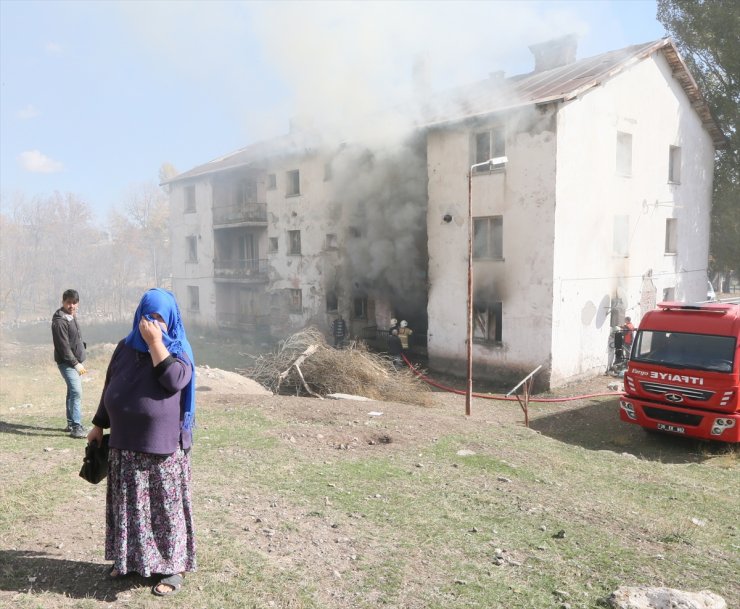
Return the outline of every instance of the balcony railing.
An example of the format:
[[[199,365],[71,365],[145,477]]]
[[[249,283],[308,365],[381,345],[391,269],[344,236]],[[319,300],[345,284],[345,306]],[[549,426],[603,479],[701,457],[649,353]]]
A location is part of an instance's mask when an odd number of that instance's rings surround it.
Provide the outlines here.
[[[225,279],[252,280],[267,280],[268,263],[267,259],[244,259],[242,260],[217,260],[214,265],[215,277]]]
[[[214,226],[244,223],[267,223],[267,208],[266,203],[245,203],[237,205],[218,205],[213,207],[213,220]]]

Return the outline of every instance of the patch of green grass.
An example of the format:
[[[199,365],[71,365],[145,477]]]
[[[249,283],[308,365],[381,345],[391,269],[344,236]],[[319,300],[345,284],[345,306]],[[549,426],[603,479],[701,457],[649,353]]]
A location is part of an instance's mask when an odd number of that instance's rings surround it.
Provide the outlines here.
[[[669,464],[576,447],[516,426],[482,425],[438,437],[445,420],[436,421],[436,431],[424,438],[413,421],[414,442],[333,451],[321,445],[287,441],[299,419],[308,438],[314,424],[327,436],[331,421],[303,421],[298,410],[287,414],[248,399],[201,397],[193,460],[199,571],[187,577],[185,588],[174,600],[153,600],[146,584],[138,583],[120,600],[132,609],[166,605],[212,609],[239,607],[266,609],[332,609],[389,607],[455,609],[481,608],[534,609],[553,607],[594,608],[619,585],[665,585],[689,590],[712,589],[734,607],[740,600],[740,592],[728,574],[740,570],[736,513],[738,500],[737,465]],[[95,522],[95,539],[79,542],[73,533],[58,554],[71,547],[68,562],[102,563],[103,487],[92,487],[76,478],[84,446],[51,429],[64,420],[58,406],[43,396],[63,392],[62,380],[38,367],[4,372],[0,405],[5,431],[0,430],[0,535],[2,546],[42,552],[48,540],[65,536],[68,520]],[[0,604],[12,602],[23,609],[105,608],[111,603],[103,599],[67,596],[62,591],[27,594],[0,575]],[[26,391],[34,408],[8,411]],[[89,396],[100,390],[100,377],[90,384]],[[30,386],[5,388],[5,378]],[[27,567],[21,559],[12,559],[16,573]],[[431,420],[440,414],[431,408],[422,415]],[[457,455],[463,447],[475,451],[471,456]]]

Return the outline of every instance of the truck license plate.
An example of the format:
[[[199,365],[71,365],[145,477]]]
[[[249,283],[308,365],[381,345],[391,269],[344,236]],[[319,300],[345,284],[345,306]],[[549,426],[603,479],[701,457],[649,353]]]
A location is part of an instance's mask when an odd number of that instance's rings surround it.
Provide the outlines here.
[[[658,430],[670,432],[682,434],[685,433],[685,428],[683,427],[658,423],[657,428]]]

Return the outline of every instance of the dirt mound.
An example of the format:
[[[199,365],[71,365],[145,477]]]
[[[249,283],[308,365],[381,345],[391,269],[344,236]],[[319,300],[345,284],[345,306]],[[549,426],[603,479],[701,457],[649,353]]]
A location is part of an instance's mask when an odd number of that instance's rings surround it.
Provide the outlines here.
[[[219,394],[273,395],[271,392],[255,381],[240,374],[206,366],[200,367],[196,367],[196,391],[206,391]]]

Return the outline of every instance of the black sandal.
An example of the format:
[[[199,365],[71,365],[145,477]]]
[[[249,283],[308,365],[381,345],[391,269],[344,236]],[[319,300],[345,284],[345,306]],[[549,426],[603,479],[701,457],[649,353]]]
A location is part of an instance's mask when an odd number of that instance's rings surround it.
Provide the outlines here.
[[[184,579],[183,574],[173,574],[161,579],[156,585],[152,587],[151,592],[157,596],[170,596],[176,594],[181,589]],[[164,591],[158,590],[158,587],[163,585],[171,587],[171,590],[166,590]]]

